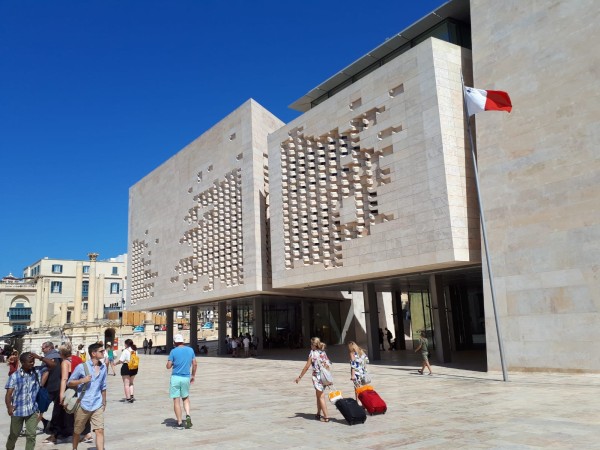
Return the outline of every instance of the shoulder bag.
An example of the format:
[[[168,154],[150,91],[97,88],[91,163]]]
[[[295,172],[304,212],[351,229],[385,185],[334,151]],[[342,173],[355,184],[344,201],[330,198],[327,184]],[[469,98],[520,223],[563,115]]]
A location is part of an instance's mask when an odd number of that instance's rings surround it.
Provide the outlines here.
[[[77,390],[73,388],[67,388],[65,391],[63,400],[62,404],[67,414],[74,414],[79,407],[84,395],[87,388],[88,383],[84,383],[81,394],[78,397]],[[89,371],[88,366],[86,362],[83,363],[85,372],[85,376],[89,376]]]
[[[321,360],[320,356],[317,360],[320,368],[320,378],[321,384],[325,387],[334,385],[333,384],[333,377],[329,369],[327,369]]]

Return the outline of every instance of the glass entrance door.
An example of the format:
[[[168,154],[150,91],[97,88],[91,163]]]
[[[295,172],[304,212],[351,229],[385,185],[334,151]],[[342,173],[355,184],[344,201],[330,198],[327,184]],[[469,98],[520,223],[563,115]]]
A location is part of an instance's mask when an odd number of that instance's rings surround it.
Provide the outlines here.
[[[433,349],[435,349],[435,343],[433,338],[434,334],[433,311],[431,305],[431,298],[428,290],[421,290],[416,292],[409,292],[409,303],[412,337],[413,343],[417,342],[420,337],[420,331],[425,330],[429,342]]]
[[[301,344],[301,307],[299,302],[274,302],[272,303],[265,301],[263,308],[264,331],[263,340],[266,348],[298,348]]]

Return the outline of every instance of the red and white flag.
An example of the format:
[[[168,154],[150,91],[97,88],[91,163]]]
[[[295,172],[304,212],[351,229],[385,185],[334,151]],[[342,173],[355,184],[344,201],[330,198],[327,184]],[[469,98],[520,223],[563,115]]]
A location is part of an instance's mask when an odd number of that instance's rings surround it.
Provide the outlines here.
[[[510,112],[512,109],[512,104],[508,93],[503,91],[485,90],[477,89],[464,86],[464,93],[466,101],[468,115],[469,117],[479,112],[492,110],[499,111],[505,111]]]

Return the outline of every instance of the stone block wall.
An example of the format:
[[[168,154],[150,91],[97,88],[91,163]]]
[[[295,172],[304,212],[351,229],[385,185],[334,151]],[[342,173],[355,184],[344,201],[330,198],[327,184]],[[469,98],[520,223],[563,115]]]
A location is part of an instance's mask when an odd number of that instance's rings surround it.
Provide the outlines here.
[[[594,94],[600,90],[598,74],[600,54],[593,46],[600,38],[597,19],[600,15],[600,3],[591,0],[532,2],[511,1],[495,2],[472,0],[471,5],[474,79],[477,88],[504,90],[510,94],[513,104],[512,113],[485,113],[477,115],[477,139],[482,190],[503,337],[509,370],[579,370],[600,372],[600,353],[596,350],[600,336],[600,167],[598,144],[600,137],[600,109]],[[485,300],[488,364],[490,370],[499,370],[500,364],[489,286],[485,275]]]
[[[269,165],[271,189],[271,223],[273,282],[275,287],[294,288],[470,264],[480,262],[478,213],[469,157],[465,152],[465,139],[460,76],[462,68],[470,66],[469,52],[454,45],[434,39],[429,39],[383,66],[304,114],[269,137]]]
[[[132,187],[130,193],[129,249],[131,257],[131,305],[138,309],[149,309],[167,305],[171,307],[256,293],[270,287],[270,275],[265,254],[267,250],[265,198],[268,194],[268,172],[264,161],[267,155],[266,136],[284,124],[254,101],[249,100],[228,116]]]

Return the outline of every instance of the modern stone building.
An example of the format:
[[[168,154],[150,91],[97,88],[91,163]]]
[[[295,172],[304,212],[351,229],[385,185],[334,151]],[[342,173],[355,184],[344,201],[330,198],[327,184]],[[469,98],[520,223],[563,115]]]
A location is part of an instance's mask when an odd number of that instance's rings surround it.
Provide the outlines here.
[[[409,347],[414,331],[428,330],[438,362],[460,361],[466,351],[490,370],[501,369],[487,272],[482,262],[479,209],[463,106],[461,78],[476,88],[505,90],[513,97],[513,113],[482,113],[474,120],[483,208],[486,219],[500,325],[509,370],[600,371],[600,356],[592,350],[600,335],[598,256],[600,229],[600,162],[595,151],[600,111],[589,95],[598,89],[599,54],[586,48],[599,33],[595,21],[600,5],[593,1],[536,3],[451,0],[339,72],[290,105],[304,114],[285,125],[251,100],[134,186],[130,192],[131,303],[134,308],[158,310],[213,304],[223,325],[228,312],[235,332],[251,330],[268,340],[286,334],[304,339],[316,333],[332,344],[354,339],[367,345],[372,359],[379,358],[378,328],[391,328],[400,349]]]
[[[192,311],[191,342],[196,342],[198,304],[203,304],[202,310],[214,308],[220,320],[220,343],[225,338],[227,311],[231,317],[233,333],[256,333],[258,329],[266,328],[268,333],[259,335],[274,344],[299,340],[301,308],[297,297],[329,298],[336,299],[341,295],[327,292],[320,296],[314,293],[288,291],[283,294],[273,291],[270,270],[269,185],[267,136],[284,124],[253,100],[249,100],[130,189],[130,223],[129,227],[131,298],[131,307],[147,310],[182,307]],[[172,322],[168,322],[167,333],[173,333]],[[317,301],[317,305],[327,308],[328,302]],[[283,304],[295,306],[286,309],[285,313],[281,311]]]

